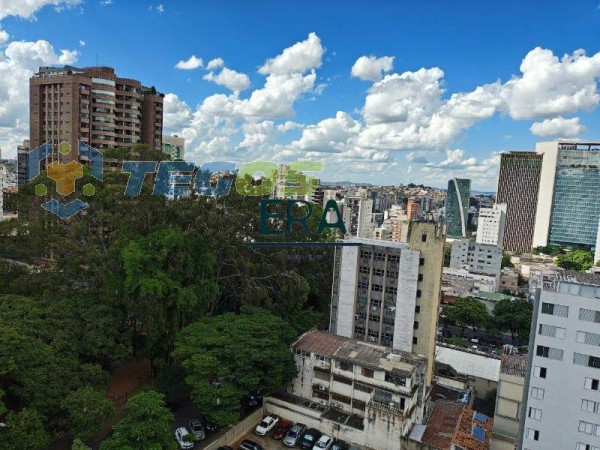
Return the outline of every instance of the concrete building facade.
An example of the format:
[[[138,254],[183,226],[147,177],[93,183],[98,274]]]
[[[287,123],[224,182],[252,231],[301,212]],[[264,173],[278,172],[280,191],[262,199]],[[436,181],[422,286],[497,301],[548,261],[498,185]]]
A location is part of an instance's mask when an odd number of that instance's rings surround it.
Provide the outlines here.
[[[524,389],[525,377],[527,369],[527,357],[519,355],[510,355],[502,354],[501,359],[500,373],[497,391],[493,432],[498,438],[499,443],[496,446],[492,443],[492,450],[496,447],[510,449],[514,449],[519,432],[522,405],[524,394]]]
[[[374,449],[390,450],[399,448],[400,439],[407,436],[414,425],[423,421],[426,391],[425,379],[426,361],[424,357],[318,331],[313,330],[304,334],[292,345],[298,373],[288,391],[290,395],[268,399],[267,410],[280,414],[287,418],[330,433],[336,438]],[[311,403],[319,406],[309,408],[303,406]]]
[[[457,269],[465,268],[471,272],[484,274],[498,277],[501,272],[502,250],[494,245],[490,245],[474,243],[467,238],[459,239],[453,241],[451,247],[451,251],[450,268]]]
[[[511,252],[530,253],[532,246],[539,189],[543,155],[532,152],[512,152],[501,154],[496,202],[506,204],[506,225],[503,244],[504,248]]]
[[[496,246],[502,249],[506,224],[506,216],[507,204],[496,204],[491,208],[480,208],[478,219],[476,241],[479,244],[483,244]]]
[[[600,389],[600,275],[567,271],[540,279],[534,288],[534,306],[528,364],[524,388],[525,394],[520,420],[519,448],[531,450],[546,449],[567,449],[586,450],[600,447],[600,402],[598,393]]]
[[[388,242],[374,239],[352,239],[348,240],[361,245],[340,247],[335,251],[330,330],[338,335],[423,355],[433,361],[435,346],[443,264],[443,251],[445,238],[443,226],[429,222],[410,222],[411,226],[405,243]],[[427,381],[429,385],[433,371],[431,363],[427,371]]]
[[[93,147],[101,150],[113,147],[130,147],[137,143],[146,144],[157,151],[162,149],[163,101],[164,94],[158,93],[155,88],[144,87],[138,80],[117,77],[113,68],[107,67],[78,68],[70,66],[62,67],[40,67],[38,72],[30,79],[30,148],[36,148],[45,143],[51,141],[53,147],[52,160],[74,160],[78,156],[73,152],[63,156],[58,153],[58,144],[63,141],[74,142],[80,140]]]

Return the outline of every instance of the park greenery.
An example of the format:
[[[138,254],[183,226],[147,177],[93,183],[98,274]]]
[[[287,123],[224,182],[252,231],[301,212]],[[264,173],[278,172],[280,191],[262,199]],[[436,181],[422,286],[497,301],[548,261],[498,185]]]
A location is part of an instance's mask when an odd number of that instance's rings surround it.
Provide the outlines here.
[[[494,332],[510,332],[513,343],[520,342],[526,342],[529,338],[533,307],[527,300],[520,298],[506,298],[495,303],[492,313],[490,314],[482,302],[472,297],[459,298],[450,306],[445,306],[444,313],[447,323],[461,328],[461,335],[449,343],[460,346],[466,346],[463,338],[468,327],[476,331],[483,329]]]
[[[289,345],[300,333],[326,322],[331,287],[332,251],[327,248],[260,248],[241,245],[254,240],[266,240],[259,231],[259,197],[241,196],[232,188],[228,195],[215,197],[192,195],[174,201],[152,194],[152,177],[146,177],[140,197],[124,197],[128,174],[105,170],[103,183],[96,180],[87,172],[76,183],[77,194],[85,183],[95,184],[95,195],[85,198],[90,208],[64,221],[39,207],[50,198],[34,195],[34,184],[44,183],[52,193],[55,185],[43,173],[8,201],[18,205],[19,218],[0,223],[0,423],[0,449],[43,449],[60,437],[77,438],[73,446],[89,445],[103,424],[114,418],[114,406],[105,399],[110,373],[134,356],[150,360],[153,373],[153,389],[129,400],[126,417],[116,424],[112,435],[101,448],[169,448],[175,442],[168,429],[169,415],[164,406],[190,396],[212,421],[223,425],[239,419],[241,396],[254,392],[270,394],[288,383],[296,373]],[[276,240],[329,240],[334,237],[328,230],[320,235],[295,225],[290,234],[277,235]],[[142,160],[159,160],[161,155],[140,145],[133,152]],[[316,204],[309,230],[315,230],[322,214]],[[107,155],[117,160],[133,154],[116,149]],[[277,229],[285,229],[286,223],[275,222]],[[151,423],[157,433],[148,432]]]

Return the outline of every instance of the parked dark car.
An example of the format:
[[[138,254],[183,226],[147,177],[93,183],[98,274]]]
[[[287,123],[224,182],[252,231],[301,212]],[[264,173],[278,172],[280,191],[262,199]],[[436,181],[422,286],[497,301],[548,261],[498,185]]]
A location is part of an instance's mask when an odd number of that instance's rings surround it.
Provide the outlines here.
[[[335,440],[330,450],[347,450],[348,448],[348,444],[343,440]]]
[[[259,444],[251,440],[246,440],[242,441],[239,447],[239,450],[263,450],[263,447]]]
[[[292,424],[288,421],[284,420],[280,420],[278,424],[276,426],[271,433],[271,437],[276,440],[281,440],[286,435],[290,428]]]
[[[201,421],[206,431],[211,432],[213,432],[217,430],[218,426],[213,422],[207,418],[202,416]]]
[[[257,394],[249,394],[251,395],[244,396],[242,399],[242,408],[248,411],[253,410],[263,405],[263,397]]]
[[[232,447],[228,446],[222,446],[217,449],[218,450],[235,450]]]
[[[299,447],[303,450],[307,450],[312,449],[315,444],[322,435],[317,429],[311,428],[305,432],[300,441]]]

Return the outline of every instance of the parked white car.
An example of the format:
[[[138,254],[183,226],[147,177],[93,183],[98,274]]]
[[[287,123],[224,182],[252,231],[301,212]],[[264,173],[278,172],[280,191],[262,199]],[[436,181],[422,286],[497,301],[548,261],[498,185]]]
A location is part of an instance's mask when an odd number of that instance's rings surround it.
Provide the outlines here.
[[[313,450],[329,450],[332,445],[334,441],[333,437],[329,435],[325,434],[323,434],[315,444],[313,447]]]
[[[190,449],[194,447],[194,442],[188,440],[185,438],[189,435],[191,438],[192,434],[185,427],[181,427],[175,430],[175,438],[178,444],[180,449]]]
[[[256,434],[262,436],[266,435],[270,431],[272,430],[279,420],[279,417],[273,415],[269,415],[264,417],[262,421],[256,426],[255,431]]]

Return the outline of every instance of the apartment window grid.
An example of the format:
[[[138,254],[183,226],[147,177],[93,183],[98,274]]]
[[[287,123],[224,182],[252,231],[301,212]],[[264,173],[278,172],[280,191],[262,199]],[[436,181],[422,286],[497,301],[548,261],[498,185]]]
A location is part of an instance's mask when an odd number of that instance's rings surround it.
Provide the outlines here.
[[[600,425],[593,423],[585,421],[579,421],[578,431],[582,433],[590,435],[599,436],[600,438]]]

